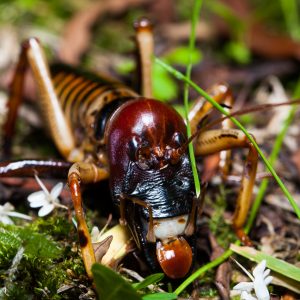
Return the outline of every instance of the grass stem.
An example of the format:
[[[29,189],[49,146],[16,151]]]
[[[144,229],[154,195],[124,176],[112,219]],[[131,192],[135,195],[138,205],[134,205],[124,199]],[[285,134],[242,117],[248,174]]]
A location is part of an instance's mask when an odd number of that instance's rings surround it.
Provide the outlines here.
[[[194,0],[192,19],[191,32],[189,42],[189,63],[186,70],[186,76],[189,80],[191,76],[192,64],[192,53],[194,52],[196,37],[195,33],[198,20],[202,4],[202,0]],[[200,183],[196,163],[194,152],[193,144],[189,143],[188,147],[191,164],[194,180],[196,196],[198,198],[200,194]],[[187,137],[189,138],[191,135],[191,129],[188,116],[189,110],[189,87],[188,83],[185,83],[184,88],[184,98],[185,116],[187,127]]]

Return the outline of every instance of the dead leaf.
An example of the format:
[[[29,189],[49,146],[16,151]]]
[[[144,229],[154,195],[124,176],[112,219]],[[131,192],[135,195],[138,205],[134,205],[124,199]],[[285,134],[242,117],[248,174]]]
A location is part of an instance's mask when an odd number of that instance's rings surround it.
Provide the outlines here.
[[[96,260],[97,262],[101,262],[102,259],[107,252],[113,239],[113,236],[108,236],[108,237],[101,241],[97,243],[93,243],[93,247],[95,254]]]
[[[147,2],[147,0],[114,0],[106,1],[98,1],[89,6],[85,9],[81,11],[74,15],[72,19],[66,24],[64,33],[61,42],[59,49],[58,54],[59,59],[67,63],[72,64],[78,64],[81,57],[86,51],[90,45],[91,39],[92,38],[91,27],[100,19],[102,15],[111,13],[116,14],[120,13],[131,7],[136,6],[143,4]]]

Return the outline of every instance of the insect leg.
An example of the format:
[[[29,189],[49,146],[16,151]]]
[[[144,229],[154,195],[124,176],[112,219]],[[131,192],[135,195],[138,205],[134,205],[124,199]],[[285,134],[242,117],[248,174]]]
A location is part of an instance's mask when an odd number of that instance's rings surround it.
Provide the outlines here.
[[[243,172],[240,191],[238,195],[236,207],[233,218],[233,226],[238,235],[245,238],[245,236],[242,231],[242,226],[244,225],[251,202],[251,198],[256,175],[258,157],[258,153],[252,144],[248,139],[243,132],[233,129],[220,129],[218,130],[210,130],[200,134],[195,143],[195,151],[196,155],[206,155],[219,152],[219,151],[237,148],[248,148],[249,150]]]
[[[201,184],[201,192],[198,198],[196,197],[193,198],[192,208],[187,225],[186,224],[185,234],[188,236],[192,236],[190,235],[194,234],[195,230],[197,215],[201,215],[203,208],[205,197],[207,185],[207,182]]]
[[[61,178],[65,179],[72,164],[68,162],[59,160],[43,160],[23,159],[25,160],[0,162],[0,177],[31,177],[37,174],[42,177]]]
[[[191,108],[188,116],[192,134],[196,132],[198,126],[205,117],[211,112],[213,108],[212,104],[207,101],[202,97],[198,97]],[[216,84],[209,89],[208,94],[217,102],[225,105],[229,107],[233,106],[233,99],[231,89],[225,84]],[[228,124],[224,124],[222,125],[228,126]]]
[[[73,164],[69,171],[68,181],[77,221],[77,227],[80,245],[83,259],[87,274],[92,279],[91,266],[96,262],[95,255],[93,248],[89,231],[86,223],[82,205],[82,200],[80,186],[82,182],[84,184],[97,182],[102,180],[108,178],[108,172],[106,169],[97,167],[95,164],[89,163],[78,162]]]
[[[152,23],[146,18],[144,17],[137,20],[134,25],[136,32],[136,40],[138,56],[138,70],[140,74],[138,74],[139,81],[141,81],[140,86],[141,84],[141,94],[145,97],[152,98],[152,58],[154,50],[154,44],[152,28]]]
[[[9,154],[12,135],[14,130],[17,113],[18,108],[21,102],[25,70],[29,64],[32,70],[34,78],[37,82],[40,95],[41,106],[45,116],[47,124],[56,145],[64,157],[69,160],[74,156],[73,149],[75,149],[75,143],[72,131],[64,116],[62,109],[59,102],[52,83],[48,64],[46,61],[44,53],[37,39],[31,38],[23,42],[19,62],[17,65],[16,72],[12,82],[8,107],[9,109],[7,120],[4,126],[4,138],[5,152]]]
[[[199,97],[194,103],[189,113],[189,119],[192,135],[197,131],[198,127],[204,119],[206,117],[212,112],[213,108],[212,104],[207,101],[202,97]],[[216,102],[224,105],[226,110],[230,109],[233,105],[234,100],[233,98],[231,89],[225,84],[216,84],[210,88],[208,92],[210,95]],[[231,153],[230,149],[226,151],[221,151],[220,154],[214,154],[215,158],[211,157],[209,162],[206,160],[204,161],[211,166],[207,167],[209,168],[213,174],[215,169],[220,169],[223,179],[225,179],[229,172]],[[232,123],[230,119],[227,119],[222,122],[222,128],[232,128]],[[207,174],[201,179],[208,180],[211,176],[211,174]]]
[[[22,49],[19,59],[10,87],[10,98],[7,104],[8,114],[7,114],[5,123],[3,125],[3,130],[2,153],[3,157],[9,157],[11,153],[11,148],[12,138],[14,134],[16,118],[17,118],[17,114],[22,98],[22,94],[24,82],[25,73],[27,65],[26,51]]]
[[[148,242],[154,242],[156,241],[154,233],[154,229],[153,218],[152,209],[150,205],[143,201],[137,198],[133,197],[124,194],[120,194],[120,221],[121,225],[126,225],[126,221],[125,212],[126,209],[125,204],[126,200],[130,201],[143,207],[147,209],[149,214],[149,222],[148,231],[146,237]]]

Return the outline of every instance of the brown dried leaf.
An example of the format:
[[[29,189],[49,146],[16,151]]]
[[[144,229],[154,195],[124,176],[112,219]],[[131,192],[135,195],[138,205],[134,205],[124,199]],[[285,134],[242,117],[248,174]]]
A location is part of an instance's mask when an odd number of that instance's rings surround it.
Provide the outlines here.
[[[93,246],[95,254],[96,260],[97,262],[101,262],[101,261],[103,257],[107,252],[113,239],[113,236],[108,236],[108,237],[101,241],[97,243],[93,243]]]
[[[215,278],[215,283],[220,295],[221,299],[225,300],[229,300],[230,298],[230,282],[232,271],[231,264],[227,262],[223,262],[217,269],[216,275]],[[223,248],[218,245],[216,240],[214,236],[210,233],[209,238],[212,249],[211,260],[213,260],[218,257],[224,252]]]
[[[249,47],[255,52],[263,56],[270,58],[282,58],[293,57],[300,60],[300,43],[293,40],[290,37],[273,33],[265,29],[263,25],[259,24],[253,24],[249,29],[247,36],[246,41]]]
[[[120,13],[131,7],[136,6],[143,4],[147,2],[147,0],[112,0],[108,1],[98,1],[87,7],[86,9],[79,12],[67,23],[65,29],[58,54],[59,59],[67,63],[74,64],[78,64],[82,55],[88,48],[90,44],[92,35],[91,34],[91,28],[99,19],[102,15],[111,13],[115,14]]]
[[[269,58],[285,58],[292,57],[300,60],[300,43],[295,41],[287,35],[281,34],[274,32],[269,31],[263,24],[255,22],[254,21],[251,25],[250,21],[254,14],[253,9],[251,9],[251,1],[226,0],[222,0],[223,3],[229,7],[236,17],[248,23],[245,34],[245,41],[248,47],[254,52],[262,56]],[[220,30],[226,33],[230,32],[229,25],[222,22]]]

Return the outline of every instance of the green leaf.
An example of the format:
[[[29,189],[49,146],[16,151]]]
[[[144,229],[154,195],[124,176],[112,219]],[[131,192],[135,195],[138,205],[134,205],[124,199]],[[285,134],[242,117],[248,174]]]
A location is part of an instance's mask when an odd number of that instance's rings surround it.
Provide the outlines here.
[[[258,263],[262,261],[262,260],[266,260],[267,267],[272,270],[277,272],[285,276],[297,281],[300,281],[300,268],[299,268],[284,261],[271,256],[260,251],[258,251],[250,247],[243,247],[232,244],[230,247],[231,250],[240,255],[245,257]]]
[[[177,84],[169,74],[162,67],[155,64],[153,67],[153,90],[154,98],[159,99],[163,101],[167,101],[176,98],[176,97],[178,93],[178,88]]]
[[[98,294],[100,299],[111,300],[122,300],[126,299],[135,300],[141,300],[141,298],[129,283],[114,271],[102,265],[98,264],[94,264],[92,267],[92,271]]]
[[[17,2],[19,6],[23,8],[24,9],[31,9],[37,6],[38,5],[38,1],[36,0],[18,0]]]
[[[185,108],[183,104],[172,104],[172,106],[182,117],[183,119],[185,116]],[[195,102],[189,101],[189,109],[192,108],[192,107],[194,103]]]
[[[227,43],[225,47],[225,51],[229,57],[230,57],[238,63],[242,64],[246,64],[250,62],[251,58],[251,54],[249,50],[244,43],[234,41],[230,41],[232,42]]]
[[[132,60],[128,59],[123,61],[118,64],[117,64],[116,68],[118,73],[124,75],[128,74],[133,71],[134,71],[135,67],[135,62]]]
[[[186,66],[190,63],[195,64],[199,63],[202,59],[202,54],[199,49],[196,49],[190,50],[189,47],[178,47],[173,50],[164,56],[164,58],[168,63],[173,64],[180,64]]]
[[[138,283],[136,283],[132,285],[135,290],[137,290],[145,288],[152,284],[156,283],[160,281],[164,278],[164,274],[162,273],[158,273],[150,275],[147,277],[142,281]]]
[[[142,297],[142,300],[170,300],[177,299],[177,295],[174,293],[157,293],[153,294],[149,294]]]

